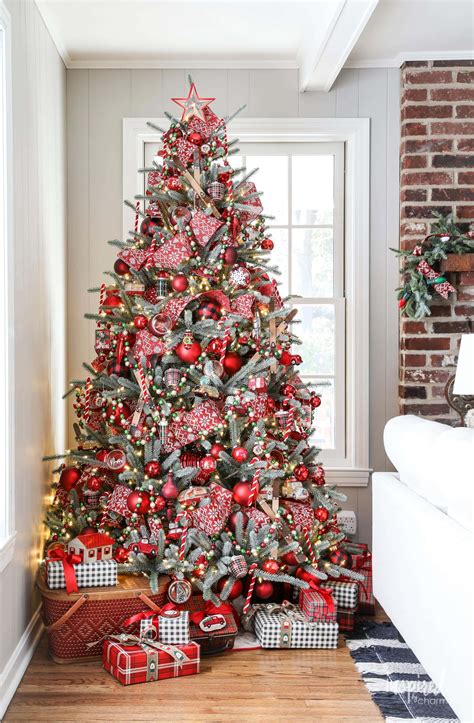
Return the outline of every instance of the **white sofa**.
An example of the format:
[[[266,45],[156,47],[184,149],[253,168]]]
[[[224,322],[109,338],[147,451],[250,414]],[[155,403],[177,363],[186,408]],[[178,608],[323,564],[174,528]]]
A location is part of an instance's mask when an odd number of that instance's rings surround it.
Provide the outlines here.
[[[398,473],[382,472],[373,474],[373,546],[374,594],[417,657],[463,723],[472,723],[472,595],[473,577],[472,514],[474,483],[474,429],[454,428],[413,416],[392,418],[386,425],[384,439],[387,454]]]

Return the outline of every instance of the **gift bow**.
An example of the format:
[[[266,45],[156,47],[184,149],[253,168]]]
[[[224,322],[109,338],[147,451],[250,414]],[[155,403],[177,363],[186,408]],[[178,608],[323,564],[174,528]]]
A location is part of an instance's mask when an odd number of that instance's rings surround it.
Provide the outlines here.
[[[81,556],[73,553],[69,553],[62,549],[57,548],[48,552],[47,563],[53,561],[61,561],[62,563],[66,587],[67,594],[76,593],[78,592],[78,588],[76,576],[74,568],[74,564],[78,564],[82,562]]]
[[[330,613],[335,613],[336,610],[333,595],[329,589],[325,589],[321,587],[313,580],[308,581],[310,589],[317,593],[322,598],[324,602],[327,606]]]
[[[189,657],[177,646],[162,643],[157,641],[127,633],[121,633],[119,634],[112,634],[104,636],[98,640],[87,644],[87,648],[91,648],[106,639],[113,640],[124,646],[140,646],[146,651],[147,646],[166,653],[180,666],[190,661]]]
[[[166,617],[166,612],[171,610],[176,611],[180,611],[180,608],[170,601],[163,606],[157,611],[151,610],[146,610],[138,613],[132,616],[123,622],[124,627],[128,627],[145,619],[153,618],[155,616],[162,616]]]
[[[236,610],[228,603],[223,602],[218,606],[214,605],[211,601],[206,601],[204,610],[194,611],[190,616],[190,620],[197,625],[206,617],[212,615],[221,615],[232,614],[237,624],[238,624],[238,616]]]
[[[258,611],[264,611],[271,615],[276,615],[291,622],[299,621],[309,625],[313,624],[298,607],[298,606],[288,601],[283,601],[283,603],[257,604],[251,606],[249,610],[242,619],[242,623],[246,629],[250,629],[248,626],[251,620]]]

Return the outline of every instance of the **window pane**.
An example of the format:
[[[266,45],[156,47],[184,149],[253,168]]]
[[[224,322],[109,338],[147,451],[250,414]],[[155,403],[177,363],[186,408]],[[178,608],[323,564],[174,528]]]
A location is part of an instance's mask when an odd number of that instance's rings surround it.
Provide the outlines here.
[[[334,157],[321,155],[298,156],[294,155],[292,159],[292,207],[293,223],[299,225],[333,224],[334,188],[333,174]]]
[[[293,326],[294,333],[302,340],[302,345],[293,349],[293,353],[301,354],[304,363],[300,366],[301,373],[307,375],[334,374],[335,364],[335,310],[332,304],[307,305],[295,305],[298,310],[297,318],[301,323]]]
[[[277,266],[280,273],[280,275],[275,274],[273,275],[278,284],[279,293],[283,298],[289,294],[289,280],[288,257],[288,233],[286,229],[271,228],[268,235],[274,241],[274,249],[270,252],[269,259],[270,266]]]
[[[276,217],[270,223],[278,225],[288,224],[288,156],[247,156],[246,161],[246,166],[249,171],[255,168],[260,169],[251,179],[255,184],[259,192],[263,192],[262,201],[265,214]]]
[[[312,388],[321,396],[321,403],[320,407],[316,409],[313,415],[313,432],[310,438],[310,443],[322,449],[334,449],[335,445],[334,441],[335,433],[335,391],[333,378],[326,380],[322,380]]]
[[[334,292],[333,275],[333,234],[332,229],[294,229],[292,236],[292,293],[298,294],[305,297],[332,297]]]

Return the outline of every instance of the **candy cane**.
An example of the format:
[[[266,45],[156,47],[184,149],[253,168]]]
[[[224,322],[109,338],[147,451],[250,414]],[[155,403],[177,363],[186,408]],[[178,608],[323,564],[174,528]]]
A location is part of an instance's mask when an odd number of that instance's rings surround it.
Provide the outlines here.
[[[154,254],[157,249],[157,245],[154,239],[150,246],[149,253],[145,264],[144,267],[146,270],[149,270],[153,267],[154,263]]]
[[[140,201],[137,201],[136,204],[136,209],[135,222],[134,229],[135,233],[138,233],[139,221],[139,217]]]
[[[231,337],[230,336],[230,328],[226,326],[224,333],[222,345],[222,348],[219,360],[221,364],[223,364],[226,353],[227,348],[230,342]]]
[[[102,283],[100,289],[99,306],[102,306],[105,300],[106,291],[106,287],[105,283]]]
[[[310,538],[309,531],[309,527],[305,527],[303,530],[303,533],[312,563],[316,566],[317,566],[317,561],[312,544]]]
[[[253,477],[251,485],[250,492],[248,500],[248,507],[252,506],[256,501],[259,491],[259,480],[261,473],[262,469],[257,469]]]
[[[288,414],[288,416],[285,429],[284,437],[285,441],[290,435],[292,431],[294,426],[295,412],[295,407],[291,405]]]
[[[92,385],[90,377],[86,378],[85,391],[84,414],[84,421],[88,421],[90,417],[90,403],[91,397]]]
[[[185,549],[187,540],[188,532],[188,526],[184,527],[181,535],[179,552],[178,555],[180,561],[184,560],[185,554]],[[181,511],[177,513],[175,520],[177,524],[181,518],[182,519],[186,520],[187,525],[189,521],[189,516],[187,512]]]
[[[252,577],[247,594],[244,606],[242,612],[244,614],[249,610],[250,604],[253,592],[256,582],[256,576],[255,571],[257,567],[257,563],[252,563],[249,568],[248,574],[252,576]]]
[[[138,367],[135,371],[135,375],[136,375],[140,390],[145,402],[147,402],[150,400],[150,396],[149,392],[144,371],[141,365],[138,365]]]

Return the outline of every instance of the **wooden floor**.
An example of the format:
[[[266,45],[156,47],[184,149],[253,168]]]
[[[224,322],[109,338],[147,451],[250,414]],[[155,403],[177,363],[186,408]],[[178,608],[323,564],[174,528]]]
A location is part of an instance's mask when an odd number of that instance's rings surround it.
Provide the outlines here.
[[[43,638],[7,711],[4,721],[52,721],[111,722],[156,721],[160,723],[214,721],[229,722],[300,721],[353,723],[383,720],[362,681],[341,635],[339,648],[335,651],[309,650],[238,651],[201,659],[201,674],[152,683],[123,687],[96,662],[58,666],[47,657],[47,640]],[[387,619],[380,609],[376,619]]]

